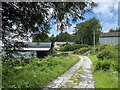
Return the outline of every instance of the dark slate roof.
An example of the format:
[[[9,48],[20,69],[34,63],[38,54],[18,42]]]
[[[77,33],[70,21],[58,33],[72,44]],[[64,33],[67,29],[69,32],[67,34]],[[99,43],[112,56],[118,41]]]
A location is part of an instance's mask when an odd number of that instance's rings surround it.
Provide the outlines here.
[[[49,42],[41,42],[37,43],[33,42],[30,42],[27,44],[29,48],[51,48],[51,44],[53,43]]]
[[[120,32],[111,32],[107,33],[101,33],[101,36],[99,37],[120,37]]]
[[[74,44],[74,42],[54,42],[57,44],[62,44],[60,45],[68,43],[69,44]]]

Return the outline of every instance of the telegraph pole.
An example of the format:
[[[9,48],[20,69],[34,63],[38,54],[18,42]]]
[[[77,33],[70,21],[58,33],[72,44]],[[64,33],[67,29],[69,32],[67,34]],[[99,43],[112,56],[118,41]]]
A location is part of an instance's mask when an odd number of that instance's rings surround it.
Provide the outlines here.
[[[94,49],[94,54],[95,52],[95,31],[94,29],[93,35],[93,39]]]

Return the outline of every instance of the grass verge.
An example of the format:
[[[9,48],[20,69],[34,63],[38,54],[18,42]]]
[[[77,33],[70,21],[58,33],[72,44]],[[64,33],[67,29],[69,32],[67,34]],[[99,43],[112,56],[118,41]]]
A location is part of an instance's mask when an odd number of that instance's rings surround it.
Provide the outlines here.
[[[107,71],[100,70],[95,72],[94,73],[94,78],[96,82],[96,88],[118,88],[118,77],[117,79],[118,75],[117,72],[114,72],[112,75],[111,72]]]
[[[101,69],[97,70],[95,69],[97,64],[95,63],[99,62],[97,57],[95,56],[97,55],[91,55],[88,57],[92,60],[93,64],[94,73],[93,73],[96,84],[96,88],[118,88],[118,71],[110,70],[99,70]],[[112,62],[114,61],[109,61]]]

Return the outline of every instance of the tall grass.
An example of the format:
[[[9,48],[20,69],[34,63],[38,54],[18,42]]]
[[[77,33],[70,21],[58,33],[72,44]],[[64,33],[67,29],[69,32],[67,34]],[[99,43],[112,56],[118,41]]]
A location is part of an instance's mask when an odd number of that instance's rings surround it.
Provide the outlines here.
[[[5,73],[9,73],[9,76],[7,76],[8,74],[3,75],[3,81],[2,79],[3,87],[6,88],[37,88],[42,87],[48,83],[52,80],[56,78],[61,74],[65,72],[67,70],[79,60],[79,57],[75,56],[69,56],[67,57],[47,57],[43,60],[41,61],[35,58],[31,63],[24,66],[18,67],[16,67],[12,69],[12,73],[7,72]]]
[[[116,68],[119,68],[117,66],[117,62],[114,60],[107,60],[107,59],[103,61],[100,61],[97,57],[96,55],[91,55],[88,57],[92,60],[93,64],[93,68],[94,72],[93,71],[95,81],[96,83],[96,88],[118,88],[118,72]]]

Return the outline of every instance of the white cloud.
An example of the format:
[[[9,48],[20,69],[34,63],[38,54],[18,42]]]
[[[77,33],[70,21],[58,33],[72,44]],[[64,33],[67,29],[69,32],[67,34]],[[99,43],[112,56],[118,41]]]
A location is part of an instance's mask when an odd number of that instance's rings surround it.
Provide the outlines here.
[[[103,0],[94,0],[97,4],[98,2],[98,6],[93,9],[93,11],[99,20],[102,21],[101,24],[103,28],[102,30],[105,32],[108,32],[110,28],[111,30],[111,28],[114,29],[117,27],[118,27],[118,3],[120,0],[105,0],[107,1]]]
[[[107,32],[111,29],[116,29],[117,26],[118,28],[118,26],[115,22],[114,24],[108,23],[104,23],[102,24],[103,28],[103,32]]]
[[[74,27],[77,25],[72,25],[70,28],[69,26],[67,30],[66,30],[69,34],[73,34],[75,29]]]
[[[106,0],[108,1],[102,0],[96,0],[94,1],[98,3],[98,6],[93,9],[94,13],[97,14],[98,14],[98,16],[104,19],[109,19],[114,17],[114,12],[117,12],[118,10],[118,3],[120,0]]]

